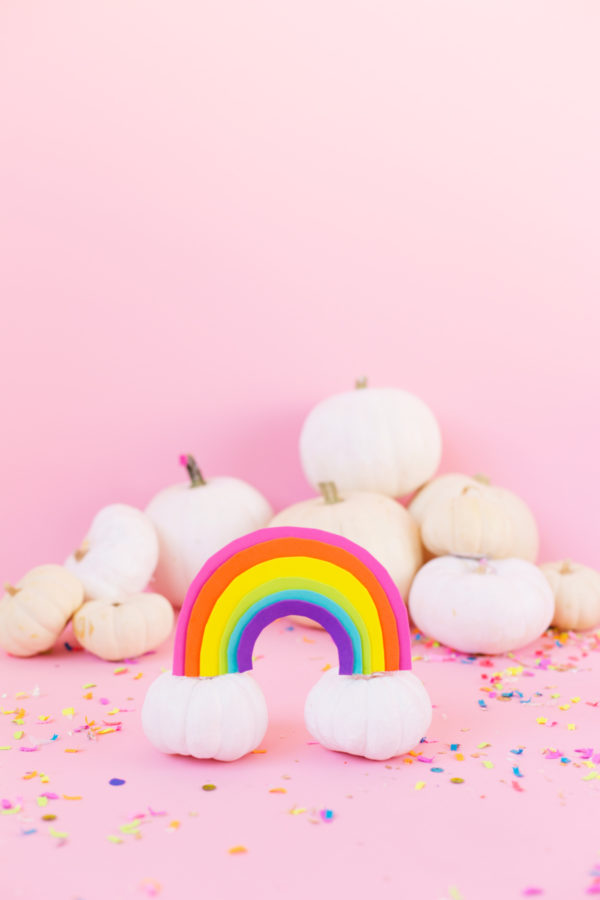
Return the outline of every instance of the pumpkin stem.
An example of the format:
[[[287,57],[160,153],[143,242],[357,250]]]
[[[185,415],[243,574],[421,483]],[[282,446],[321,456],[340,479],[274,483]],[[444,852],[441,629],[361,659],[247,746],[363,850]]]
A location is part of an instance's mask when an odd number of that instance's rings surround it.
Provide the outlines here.
[[[7,594],[11,596],[15,596],[21,589],[22,588],[15,587],[9,583],[5,583],[4,585],[4,589]]]
[[[491,479],[489,476],[479,473],[478,473],[473,476],[474,480],[482,484],[487,485],[491,485]]]
[[[356,379],[355,384],[355,389],[364,389],[368,387],[368,377],[363,375]]]
[[[206,483],[198,466],[194,457],[190,454],[184,454],[180,456],[180,463],[186,467],[190,480],[190,487],[204,486]]]
[[[78,562],[82,560],[86,555],[89,552],[90,546],[89,540],[85,539],[81,544],[80,547],[75,550],[73,555],[75,560]]]
[[[560,570],[559,571],[560,574],[572,574],[574,570],[572,566],[572,560],[568,559],[562,561]]]
[[[477,574],[488,574],[494,571],[487,558],[484,557],[478,560],[478,564],[473,571]]]
[[[326,504],[330,505],[344,501],[339,495],[337,487],[333,481],[328,481],[326,482],[319,482],[318,487]]]

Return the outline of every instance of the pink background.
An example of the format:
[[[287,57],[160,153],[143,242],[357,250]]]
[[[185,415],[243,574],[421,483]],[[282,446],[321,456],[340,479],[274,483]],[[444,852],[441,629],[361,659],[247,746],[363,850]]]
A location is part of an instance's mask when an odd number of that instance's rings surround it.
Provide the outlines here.
[[[539,517],[545,559],[565,555],[600,566],[598,467],[600,156],[598,4],[539,2],[251,2],[34,2],[4,0],[0,9],[1,166],[0,173],[2,460],[1,577],[16,579],[32,564],[64,558],[101,505],[117,500],[143,505],[161,487],[181,478],[176,456],[193,450],[206,473],[244,476],[262,489],[277,508],[311,493],[300,470],[296,446],[300,425],[311,404],[367,373],[372,384],[404,386],[424,397],[439,417],[445,438],[443,468],[482,471],[522,493]]]
[[[102,504],[118,501],[144,505],[158,489],[181,478],[178,453],[194,451],[206,475],[235,474],[260,486],[276,508],[309,495],[296,452],[300,424],[312,404],[367,373],[372,384],[404,386],[425,398],[440,419],[444,437],[443,470],[483,471],[525,496],[539,519],[543,559],[565,555],[600,567],[598,474],[600,119],[598,112],[600,6],[593,0],[476,3],[324,0],[35,2],[3,0],[0,8],[0,293],[2,305],[0,578],[15,581],[32,565],[65,558]],[[27,705],[27,741],[44,731],[36,716],[49,712],[63,743],[21,754],[9,716],[0,717],[1,741],[14,746],[0,757],[1,795],[23,803],[23,816],[7,816],[0,849],[14,896],[29,899],[44,879],[44,895],[53,899],[154,896],[149,878],[161,883],[160,897],[180,897],[181,870],[197,859],[212,900],[229,900],[239,888],[263,884],[262,897],[331,896],[341,887],[397,897],[408,879],[414,900],[513,900],[532,884],[555,900],[584,895],[599,848],[595,832],[580,830],[597,807],[598,781],[585,781],[574,750],[598,743],[598,663],[569,646],[556,652],[562,668],[537,671],[536,647],[527,652],[532,675],[514,682],[524,692],[535,681],[549,730],[535,723],[540,710],[513,701],[479,709],[480,669],[437,660],[416,664],[437,706],[431,737],[448,757],[453,740],[465,743],[466,758],[416,793],[415,763],[391,769],[337,756],[306,744],[301,700],[332,652],[323,635],[316,654],[296,629],[290,653],[273,625],[258,674],[271,694],[267,753],[229,768],[161,758],[142,740],[137,712],[148,680],[170,660],[166,649],[143,663],[144,679],[123,683],[108,664],[60,649],[32,662],[0,660],[2,706]],[[100,694],[125,710],[123,731],[70,756],[62,752]],[[40,784],[21,780],[26,768],[48,770],[67,844],[59,848],[38,819]],[[105,838],[149,803],[187,826],[170,831],[163,820],[123,847]],[[335,808],[336,821],[317,827],[287,813],[292,805]],[[510,747],[526,746],[525,791],[512,789]],[[301,775],[285,798],[267,794],[292,767]],[[188,812],[203,809],[215,800],[200,828],[188,827]],[[472,755],[488,740],[494,771]],[[576,693],[583,699],[572,713],[553,710]],[[573,761],[563,765],[542,753],[556,746]],[[100,684],[93,700],[82,701],[82,683]],[[219,782],[217,796],[199,793],[203,780]],[[128,784],[111,794],[106,780],[119,774]],[[236,842],[249,845],[244,859],[226,854]],[[61,709],[72,704],[79,718],[62,721]],[[38,832],[24,838],[20,829],[35,821]],[[41,697],[18,700],[38,683]],[[82,805],[61,798],[81,793]]]

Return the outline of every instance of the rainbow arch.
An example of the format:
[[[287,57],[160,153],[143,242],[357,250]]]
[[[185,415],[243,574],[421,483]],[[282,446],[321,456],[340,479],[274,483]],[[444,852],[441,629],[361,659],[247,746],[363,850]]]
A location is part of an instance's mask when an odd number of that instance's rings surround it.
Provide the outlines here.
[[[318,622],[328,631],[337,646],[340,674],[366,674],[411,669],[410,634],[406,609],[398,590],[385,568],[360,546],[340,536],[316,529],[281,527],[260,530],[233,541],[209,559],[191,584],[181,611],[176,632],[173,669],[174,675],[211,677],[251,669],[254,644],[262,629],[274,620],[291,614],[308,616]]]

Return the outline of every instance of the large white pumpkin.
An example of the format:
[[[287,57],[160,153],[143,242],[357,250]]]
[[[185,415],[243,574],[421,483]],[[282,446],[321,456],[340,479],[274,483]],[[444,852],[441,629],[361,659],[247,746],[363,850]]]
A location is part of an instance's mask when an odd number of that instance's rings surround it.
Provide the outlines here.
[[[34,568],[14,585],[5,585],[6,594],[0,601],[0,647],[14,656],[28,657],[45,651],[52,646],[73,614],[83,602],[84,596],[82,583],[62,566],[49,564]]]
[[[525,646],[540,636],[550,625],[554,612],[554,597],[547,580],[538,567],[524,560],[516,558],[490,561],[444,556],[431,560],[416,575],[409,594],[409,606],[411,617],[419,630],[449,647],[467,653],[500,654]]]
[[[173,626],[174,617],[173,608],[167,599],[157,594],[149,593],[139,593],[125,596],[113,601],[91,601],[83,605],[74,616],[73,625],[75,634],[82,646],[95,655],[107,660],[119,660],[139,656],[159,646],[169,635]]]
[[[233,540],[267,525],[273,514],[272,508],[260,492],[242,480],[229,477],[217,477],[204,481],[191,457],[187,457],[190,478],[188,482],[174,485],[159,492],[150,502],[146,510],[157,531],[160,545],[159,559],[152,586],[178,607],[182,606],[189,585],[203,565],[214,553]]]
[[[140,509],[124,504],[112,504],[101,509],[94,518],[87,535],[77,550],[66,560],[65,565],[84,585],[86,600],[99,600],[116,599],[122,595],[142,591],[148,584],[156,566],[158,558],[158,539],[152,522]]]
[[[422,550],[418,526],[408,511],[398,502],[384,495],[367,492],[344,492],[343,496],[339,496],[334,485],[322,485],[322,496],[292,505],[277,514],[269,523],[270,527],[285,526],[314,528],[340,535],[356,543],[371,553],[386,569],[399,589],[402,596],[406,599],[409,587],[416,572],[422,563]]]
[[[369,491],[395,497],[401,497],[415,490],[435,473],[441,459],[441,434],[436,419],[427,405],[411,393],[399,389],[358,387],[354,390],[332,396],[321,402],[310,411],[303,425],[300,438],[300,456],[305,475],[315,490],[320,482],[334,482],[340,491]]]
[[[557,562],[547,563],[540,566],[552,589],[555,597],[555,613],[552,623],[559,628],[571,630],[586,630],[600,625],[600,573],[586,566],[567,560]]]
[[[538,529],[533,515],[523,500],[509,490],[492,485],[479,475],[474,478],[460,474],[446,474],[434,479],[420,490],[409,505],[409,510],[421,528],[421,535],[425,548],[434,555],[487,556],[494,558],[520,557],[533,563],[537,556],[539,544]]]
[[[231,673],[208,678],[194,678],[163,673],[150,686],[142,708],[142,726],[147,737],[156,748],[165,753],[187,755],[204,759],[212,758],[225,761],[235,760],[250,752],[260,744],[266,732],[268,717],[265,699],[260,688],[249,673]]]
[[[305,721],[310,734],[328,749],[379,760],[385,760],[411,750],[424,737],[431,722],[432,710],[430,699],[420,679],[411,671],[388,672],[371,675],[340,675],[333,669],[324,674],[308,694],[305,706]]]

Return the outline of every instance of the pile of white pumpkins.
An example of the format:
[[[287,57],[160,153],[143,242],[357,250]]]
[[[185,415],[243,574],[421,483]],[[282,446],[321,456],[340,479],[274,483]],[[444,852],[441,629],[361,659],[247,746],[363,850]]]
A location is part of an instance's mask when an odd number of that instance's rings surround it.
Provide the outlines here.
[[[409,606],[411,618],[421,633],[464,653],[498,654],[518,649],[536,639],[552,624],[563,630],[584,630],[600,625],[600,573],[567,560],[537,566],[538,529],[531,511],[517,495],[482,478],[453,473],[435,477],[441,458],[441,433],[433,413],[421,399],[401,389],[370,388],[362,378],[354,390],[329,397],[310,410],[300,435],[300,457],[306,477],[319,495],[274,514],[269,503],[255,488],[236,478],[220,477],[204,480],[192,456],[182,457],[189,480],[164,489],[151,500],[144,512],[123,504],[108,505],[96,515],[85,538],[63,566],[51,564],[35,568],[13,586],[7,584],[0,605],[0,647],[14,656],[31,656],[51,649],[71,619],[77,639],[86,650],[109,661],[133,658],[158,647],[172,631],[175,608],[182,606],[188,585],[210,555],[234,539],[268,525],[314,527],[339,534],[364,547],[386,567]],[[397,500],[414,494],[407,507]]]

